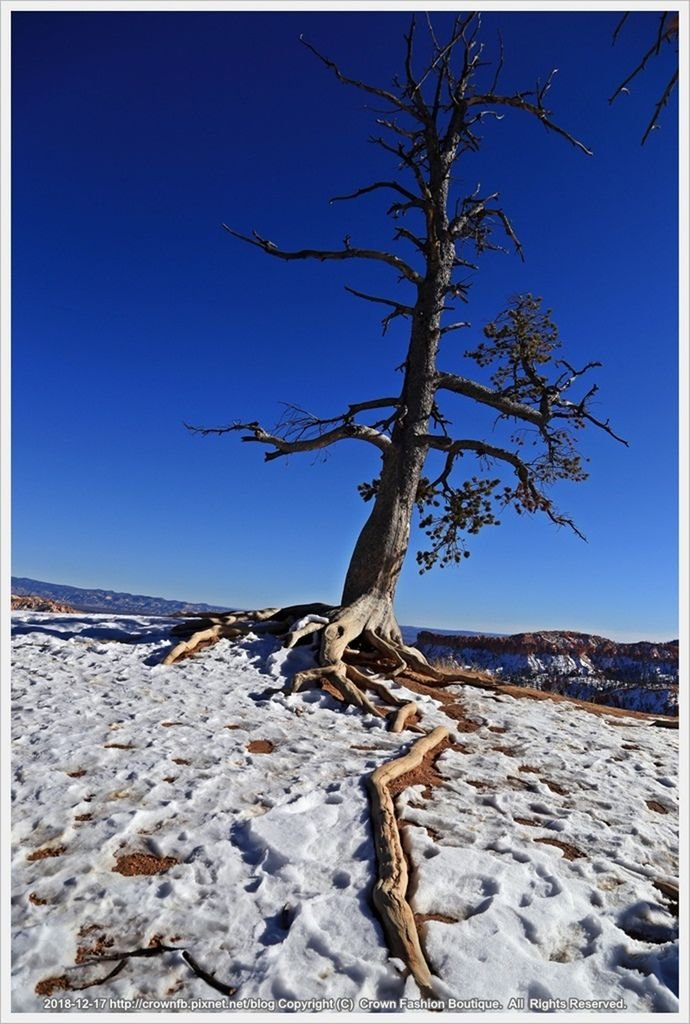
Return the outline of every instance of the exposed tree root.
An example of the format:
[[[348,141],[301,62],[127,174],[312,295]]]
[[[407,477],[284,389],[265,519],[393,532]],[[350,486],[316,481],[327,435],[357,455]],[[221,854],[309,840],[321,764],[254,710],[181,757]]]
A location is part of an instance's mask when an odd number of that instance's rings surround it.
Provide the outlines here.
[[[407,901],[408,875],[407,865],[397,824],[393,800],[388,787],[390,782],[421,764],[425,754],[449,736],[448,729],[438,727],[417,741],[405,756],[378,767],[368,779],[379,876],[373,892],[374,903],[383,922],[391,952],[402,959],[408,966],[423,995],[431,995],[431,973],[422,950],[413,913]]]
[[[394,733],[400,733],[406,726],[407,720],[418,713],[417,703],[411,702],[400,707],[391,720],[390,731]],[[424,732],[424,730],[417,726],[409,726],[417,731]]]
[[[374,693],[386,706],[398,709],[405,701],[393,695],[387,686],[375,676],[382,674],[391,677],[412,671],[436,682],[446,679],[446,674],[430,666],[422,654],[404,644],[389,602],[367,594],[347,607],[332,607],[321,604],[314,604],[206,615],[192,614],[173,627],[171,634],[182,639],[166,654],[162,664],[170,665],[221,639],[236,639],[251,633],[271,633],[281,636],[286,647],[292,648],[310,639],[319,641],[315,667],[296,674],[290,684],[290,692],[295,693],[304,685],[329,683],[346,702],[375,717],[385,717],[364,691]],[[408,711],[403,717],[395,716],[392,721],[393,731],[401,731],[412,712]],[[422,731],[416,724],[413,729]]]
[[[294,676],[290,687],[290,693],[296,693],[306,683],[315,680],[327,680],[340,692],[345,701],[377,717],[383,717],[379,710],[359,688],[348,679],[345,664],[337,664],[322,666],[300,672]]]

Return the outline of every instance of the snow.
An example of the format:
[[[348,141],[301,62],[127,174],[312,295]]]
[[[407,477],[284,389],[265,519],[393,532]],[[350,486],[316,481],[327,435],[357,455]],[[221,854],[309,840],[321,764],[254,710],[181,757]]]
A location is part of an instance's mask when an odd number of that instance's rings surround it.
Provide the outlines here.
[[[87,1015],[134,1008],[122,1000],[166,1001],[161,1019],[195,1008],[193,1001],[217,1000],[221,1009],[312,1012],[353,1007],[359,1020],[375,1009],[406,1010],[418,1021],[419,991],[391,956],[369,898],[376,868],[364,779],[375,767],[407,750],[414,734],[391,735],[381,721],[344,706],[318,689],[287,696],[285,678],[310,664],[310,648],[287,652],[272,638],[250,636],[239,645],[223,641],[176,666],[161,667],[171,620],[138,616],[19,613],[13,615],[12,911],[14,1011],[34,1015],[50,1004],[34,991],[39,982],[66,975],[74,986],[106,976],[116,962],[77,963],[98,947],[110,953],[146,948],[154,941],[186,949],[206,972],[239,991],[230,1002],[188,967],[179,951],[130,959],[116,978],[81,991],[55,990],[53,999],[89,1000]],[[436,761],[442,785],[409,787],[397,799],[403,839],[412,868],[411,901],[435,978],[434,995],[452,1011],[478,1000],[553,1000],[531,1008],[558,1009],[559,999],[623,1000],[629,1014],[679,1010],[677,926],[672,899],[654,884],[677,884],[677,731],[653,727],[646,719],[598,716],[566,702],[532,701],[457,685],[452,691],[477,731],[448,717],[438,702],[391,682],[390,689],[417,702],[426,729],[445,724],[458,742]],[[162,873],[125,875],[113,871],[119,857],[137,853],[176,861]],[[58,855],[28,859],[33,852],[48,850]],[[502,1019],[521,1019],[514,1007]]]

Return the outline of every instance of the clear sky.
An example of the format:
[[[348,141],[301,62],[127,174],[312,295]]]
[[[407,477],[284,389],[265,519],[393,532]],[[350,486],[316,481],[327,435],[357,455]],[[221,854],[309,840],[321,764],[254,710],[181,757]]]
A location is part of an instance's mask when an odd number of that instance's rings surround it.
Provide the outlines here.
[[[395,295],[395,277],[385,268],[353,263],[281,263],[229,237],[221,222],[248,233],[253,227],[286,248],[338,247],[347,233],[356,245],[390,248],[393,228],[384,194],[330,206],[329,199],[396,171],[367,139],[375,128],[361,93],[342,86],[299,42],[300,33],[354,76],[387,85],[402,63],[405,13],[15,12],[13,16],[13,573],[51,581],[238,606],[337,600],[353,543],[368,512],[355,487],[377,473],[377,452],[350,441],[329,449],[327,460],[306,455],[264,464],[260,446],[187,433],[182,422],[211,425],[255,419],[273,427],[287,401],[328,417],[354,402],[397,391],[405,346],[404,324],[380,336],[380,309],[348,295],[343,285]],[[505,45],[503,91],[526,90],[558,67],[549,101],[558,121],[595,151],[587,157],[515,110],[485,124],[483,150],[457,166],[458,189],[499,193],[525,249],[525,263],[512,254],[484,257],[460,316],[474,327],[448,336],[439,361],[444,369],[470,373],[462,352],[479,341],[482,326],[519,291],[543,296],[561,330],[566,358],[575,364],[601,359],[596,411],[631,443],[627,449],[594,430],[581,437],[591,478],[557,489],[558,505],[575,518],[588,543],[545,520],[504,514],[501,528],[485,528],[462,567],[418,575],[412,549],[397,592],[401,623],[476,630],[580,629],[623,639],[670,639],[677,635],[677,243],[677,99],[673,99],[645,147],[639,141],[675,59],[670,46],[612,107],[606,100],[654,38],[657,13],[631,15],[614,48],[610,40],[619,14],[511,12],[483,15],[487,57],[496,57],[499,30]],[[456,397],[446,407],[459,437],[474,429],[490,437],[493,420]],[[439,34],[449,18],[435,14]]]

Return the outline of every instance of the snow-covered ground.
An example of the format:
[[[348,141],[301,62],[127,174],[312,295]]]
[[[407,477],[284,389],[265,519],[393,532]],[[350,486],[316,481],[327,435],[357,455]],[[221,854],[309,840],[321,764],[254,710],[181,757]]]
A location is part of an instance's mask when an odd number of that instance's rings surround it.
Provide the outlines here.
[[[235,646],[225,641],[174,667],[159,667],[171,620],[125,616],[21,613],[13,615],[13,845],[12,849],[13,1005],[14,1012],[151,1013],[212,1009],[263,1012],[353,1010],[358,1021],[373,1011],[408,1010],[418,1021],[418,989],[390,954],[369,898],[376,868],[364,779],[375,767],[407,750],[415,734],[389,734],[381,720],[362,715],[317,689],[287,697],[284,679],[305,665],[309,649],[286,653],[270,638],[251,637]],[[481,1019],[479,1000],[498,1000],[508,1020],[520,1019],[520,1010],[561,1009],[558,1000],[621,1000],[630,1014],[678,1010],[678,935],[673,886],[677,884],[677,732],[639,718],[596,715],[566,702],[532,701],[459,686],[453,690],[469,721],[450,719],[436,700],[415,694],[425,728],[446,724],[457,742],[436,761],[442,784],[407,788],[397,799],[411,871],[410,899],[435,979],[433,991],[449,1012],[470,1008],[462,1020]],[[176,950],[131,958],[114,978],[97,985],[119,962],[101,956],[154,948],[161,943]],[[191,970],[181,950],[215,980],[238,990],[230,1000]]]

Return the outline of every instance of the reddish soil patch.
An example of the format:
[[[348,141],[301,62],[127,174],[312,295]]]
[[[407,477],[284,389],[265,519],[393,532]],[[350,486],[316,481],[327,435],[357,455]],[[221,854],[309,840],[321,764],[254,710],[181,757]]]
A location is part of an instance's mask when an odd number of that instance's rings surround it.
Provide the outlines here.
[[[455,752],[465,754],[465,755],[473,753],[473,750],[465,744],[456,741],[453,746],[453,749]]]
[[[179,941],[182,937],[178,934],[172,935],[167,941],[164,933],[154,933],[147,944],[149,948],[159,948],[162,944],[172,945]]]
[[[517,757],[514,749],[509,747],[501,746],[496,746],[490,749],[494,750],[493,751],[501,753],[509,757]]]
[[[331,683],[327,679],[320,683],[321,689],[339,702],[344,703],[345,699],[340,691]]]
[[[667,807],[655,800],[647,800],[646,803],[649,809],[661,814],[668,814],[669,812]]]
[[[183,758],[172,758],[172,761],[177,764],[184,765],[189,765],[192,763],[188,760]]]
[[[463,705],[454,703],[444,704],[443,711],[456,722],[458,731],[465,733],[477,732],[482,727],[482,723],[468,717],[467,713]]]
[[[261,739],[250,741],[246,746],[247,751],[251,753],[271,753],[275,748],[274,744],[269,740]]]
[[[166,721],[160,723],[161,726],[166,728],[174,726],[183,725],[184,723],[176,721]]]
[[[129,750],[131,749],[135,749],[134,745],[130,744],[110,743],[106,743],[108,744],[104,744],[104,748],[112,748]]]
[[[494,788],[492,784],[485,781],[479,780],[464,780],[467,784],[479,790],[484,791],[489,791]]]
[[[39,897],[35,892],[30,892],[28,896],[29,902],[33,904],[38,906],[45,905],[49,902],[47,899]]]
[[[535,767],[523,764],[519,766],[518,771],[525,773],[532,773],[539,774],[540,769]]]
[[[489,726],[488,728],[490,732],[500,734],[504,734],[508,731],[507,727],[497,726]]]
[[[446,738],[435,747],[427,752],[418,767],[402,775],[388,783],[388,790],[393,798],[408,787],[416,785],[424,785],[422,795],[427,799],[430,795],[431,787],[442,784],[446,781],[437,771],[435,767],[435,761],[443,751],[453,747],[450,739]]]
[[[71,984],[66,975],[46,978],[38,982],[35,987],[35,993],[40,996],[46,997],[50,997],[57,991],[67,991],[71,989]]]
[[[83,924],[80,928],[78,934],[79,937],[84,937],[95,932],[103,930],[103,926],[97,923],[94,923],[90,925]]]
[[[75,964],[82,964],[91,959],[105,955],[110,948],[114,945],[114,940],[110,938],[103,932],[93,942],[92,946],[78,946],[76,953],[75,960]],[[82,937],[91,932],[100,930],[100,925],[93,925],[86,928],[82,928],[78,934]]]
[[[403,684],[414,693],[430,696],[441,704],[444,712],[457,723],[457,729],[461,732],[474,732],[481,728],[484,723],[471,719],[468,715],[463,704],[459,703],[457,696],[451,696],[438,687],[426,685],[417,674],[405,672],[398,677]]]
[[[80,778],[86,775],[86,770],[78,770],[71,772],[67,772],[68,777],[75,778]]]
[[[514,822],[527,826],[534,827],[542,827],[542,822],[533,819],[522,817],[517,816],[513,818]]]
[[[171,857],[157,857],[151,854],[136,853],[118,856],[116,865],[112,870],[125,876],[148,875],[163,873],[179,862],[177,858]]]
[[[544,779],[540,780],[553,792],[557,793],[559,795],[568,795],[569,791],[568,789],[558,783]]]
[[[554,846],[562,850],[565,860],[571,860],[585,858],[586,854],[571,844],[563,841],[551,838],[537,838],[533,841],[540,843]]]
[[[48,847],[36,850],[26,857],[28,861],[36,861],[48,858],[61,856],[66,850],[66,846],[51,847],[53,848]]]
[[[536,788],[536,783],[532,782],[528,782],[520,778],[512,776],[507,776],[505,782],[505,783],[509,788],[518,790],[535,792]]]
[[[241,726],[236,724],[226,724],[223,728],[230,730],[237,730],[241,728]]]
[[[434,842],[438,842],[442,838],[442,834],[436,829],[428,825],[421,825],[417,822],[410,821],[409,819],[402,819],[402,823],[403,827],[411,826],[424,828],[428,835]],[[406,807],[416,807],[419,809],[425,809],[424,805],[418,805],[410,803]]]
[[[76,823],[77,822],[82,822],[92,820],[93,816],[91,813],[86,813],[84,814],[76,815],[74,819]]]
[[[165,776],[162,781],[169,783],[173,783],[176,779],[176,776]]]

